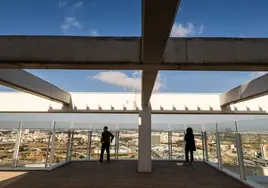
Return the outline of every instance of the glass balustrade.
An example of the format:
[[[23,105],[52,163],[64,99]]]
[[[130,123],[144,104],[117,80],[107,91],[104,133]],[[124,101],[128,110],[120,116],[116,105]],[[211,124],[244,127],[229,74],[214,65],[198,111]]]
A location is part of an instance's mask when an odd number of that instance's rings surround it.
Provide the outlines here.
[[[138,128],[138,124],[98,124],[82,123],[62,122],[58,121],[52,122],[2,121],[0,124],[0,169],[13,168],[49,168],[61,163],[71,160],[95,160],[99,159],[101,148],[100,140],[103,126],[108,126],[110,131],[114,134],[115,138],[111,145],[110,151],[112,160],[123,159],[138,159],[138,147],[139,141]],[[228,170],[237,174],[243,179],[247,179],[262,184],[266,181],[268,174],[268,134],[267,119],[261,120],[255,120],[228,122],[220,122],[201,125],[193,124],[179,125],[171,124],[152,124],[151,143],[152,159],[181,160],[185,160],[184,145],[184,137],[187,127],[192,127],[194,131],[197,151],[194,154],[196,161],[205,160],[219,168]]]
[[[119,140],[118,157],[120,159],[137,159],[138,157],[138,131],[133,129],[128,129],[130,130],[120,130],[119,133]]]

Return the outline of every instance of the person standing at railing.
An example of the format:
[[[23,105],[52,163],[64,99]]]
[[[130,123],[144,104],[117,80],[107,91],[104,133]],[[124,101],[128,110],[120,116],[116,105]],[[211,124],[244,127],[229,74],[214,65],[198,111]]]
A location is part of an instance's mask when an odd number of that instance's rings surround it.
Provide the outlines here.
[[[185,146],[185,158],[186,160],[184,164],[185,165],[187,166],[192,164],[193,160],[194,160],[193,151],[196,151],[195,139],[194,137],[193,130],[190,126],[188,129],[187,127],[185,138],[184,136]],[[190,159],[190,163],[189,160],[189,152],[191,157]]]
[[[101,152],[100,159],[99,163],[102,163],[103,161],[104,150],[106,150],[107,157],[107,161],[109,164],[110,160],[110,144],[113,140],[114,139],[114,135],[112,133],[108,131],[108,127],[106,126],[105,126],[102,133],[101,138],[101,144],[102,144],[101,148]]]

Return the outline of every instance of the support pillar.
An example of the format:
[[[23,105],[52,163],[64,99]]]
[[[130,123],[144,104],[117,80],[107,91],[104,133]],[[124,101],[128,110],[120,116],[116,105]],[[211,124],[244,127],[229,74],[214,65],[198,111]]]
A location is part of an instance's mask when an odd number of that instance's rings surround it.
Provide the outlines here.
[[[142,111],[139,112],[139,143],[138,162],[138,172],[152,172],[151,152],[151,107],[150,105],[142,106]]]

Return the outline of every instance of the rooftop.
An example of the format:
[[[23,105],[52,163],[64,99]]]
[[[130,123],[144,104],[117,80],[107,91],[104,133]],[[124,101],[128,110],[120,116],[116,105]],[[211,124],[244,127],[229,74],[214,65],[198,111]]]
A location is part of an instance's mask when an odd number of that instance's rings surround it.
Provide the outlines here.
[[[204,163],[195,163],[192,167],[180,166],[176,165],[176,162],[172,161],[153,161],[153,169],[152,173],[137,173],[137,165],[138,161],[134,160],[121,161],[114,161],[110,164],[105,164],[99,165],[96,161],[71,162],[63,166],[52,171],[31,171],[14,181],[10,181],[8,185],[6,183],[6,188],[15,188],[19,187],[23,188],[36,187],[37,185],[41,187],[54,187],[61,188],[74,187],[78,188],[83,187],[107,187],[111,187],[122,188],[120,187],[135,188],[140,187],[147,188],[152,187],[156,188],[177,187],[182,187],[193,188],[197,187],[216,188],[224,188],[228,187],[237,188],[247,187],[210,166]],[[1,183],[7,182],[9,180],[6,180]]]

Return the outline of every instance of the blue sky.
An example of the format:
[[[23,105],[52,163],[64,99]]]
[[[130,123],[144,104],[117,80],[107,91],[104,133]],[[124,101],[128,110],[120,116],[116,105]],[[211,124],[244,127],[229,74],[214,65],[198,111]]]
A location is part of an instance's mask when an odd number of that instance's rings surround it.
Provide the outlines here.
[[[38,1],[36,0],[10,0],[6,1],[0,1],[0,35],[61,35],[106,36],[141,36],[141,1],[137,0],[55,0]],[[263,0],[256,1],[250,0],[224,0],[226,1],[204,0],[200,1],[194,0],[182,0],[174,25],[172,35],[177,37],[184,36],[198,36],[263,37],[268,37],[268,0]],[[93,91],[98,92],[131,91],[140,87],[140,83],[139,72],[131,71],[116,71],[110,72],[102,71],[32,70],[28,70],[32,73],[68,91]],[[254,78],[263,73],[237,72],[179,72],[161,71],[157,84],[156,90],[162,92],[199,92],[204,93],[225,91]],[[6,90],[2,86],[1,90]]]

